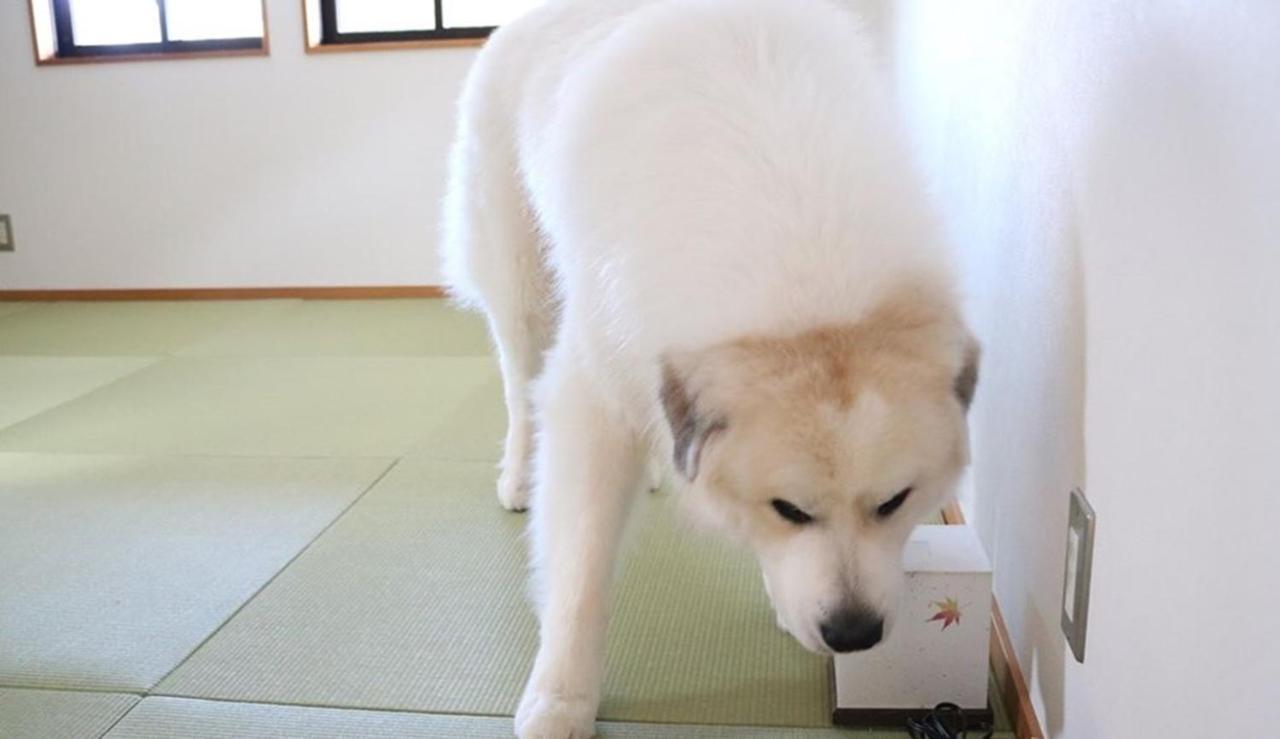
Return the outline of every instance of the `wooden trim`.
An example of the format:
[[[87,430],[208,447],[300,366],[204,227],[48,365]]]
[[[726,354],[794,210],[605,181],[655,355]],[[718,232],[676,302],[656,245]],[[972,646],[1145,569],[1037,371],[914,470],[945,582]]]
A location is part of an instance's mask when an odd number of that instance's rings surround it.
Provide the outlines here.
[[[58,66],[141,61],[163,61],[236,57],[266,57],[270,55],[270,34],[266,0],[260,0],[263,32],[261,47],[248,49],[223,49],[199,51],[131,54],[76,57],[58,57],[53,30],[52,6],[49,0],[29,0],[28,5],[35,62],[36,66]]]
[[[1040,739],[1044,736],[1029,693],[1028,684],[1019,664],[1005,623],[997,602],[993,598],[991,619],[992,623],[991,660],[996,682],[1004,705],[1010,711],[1015,735],[1020,739]]]
[[[317,44],[313,46],[308,46],[306,50],[308,54],[317,54],[340,53],[374,51],[391,51],[434,48],[476,48],[484,45],[486,38],[460,38],[458,39],[440,39],[401,41],[384,41],[360,43],[326,44]]]
[[[403,51],[409,49],[479,49],[489,38],[426,38],[420,41],[371,41],[364,44],[307,44],[307,54],[346,54],[350,51]]]
[[[1027,681],[1019,663],[997,600],[992,596],[990,661],[1003,704],[1010,711],[1015,735],[1020,739],[1041,739],[1045,736],[1031,700]],[[943,510],[944,521],[950,525],[963,525],[966,521],[958,502],[952,501]]]
[[[29,0],[28,6],[35,62],[37,66],[48,63],[55,57],[56,49],[53,30],[52,7],[49,0]]]
[[[304,49],[307,54],[321,54],[378,51],[391,51],[436,48],[476,48],[484,45],[488,38],[429,39],[425,40],[391,41],[379,41],[362,43],[322,44],[322,21],[319,0],[301,0],[304,25]]]
[[[270,39],[269,16],[267,6],[267,0],[261,0],[262,29],[262,47],[261,51],[263,56],[270,56]]]
[[[37,66],[64,66],[124,62],[185,60],[236,57],[265,57],[269,55],[265,38],[261,49],[225,49],[204,51],[106,55],[102,56],[68,57],[50,57],[37,61]]]
[[[222,288],[136,289],[87,290],[0,290],[0,301],[33,302],[64,301],[162,301],[275,299],[279,298],[340,300],[345,299],[438,298],[445,297],[445,290],[438,286],[354,286],[350,287],[290,287]]]
[[[308,54],[320,46],[322,37],[321,14],[319,6],[319,0],[301,0],[304,29],[303,39],[304,43],[304,49]]]

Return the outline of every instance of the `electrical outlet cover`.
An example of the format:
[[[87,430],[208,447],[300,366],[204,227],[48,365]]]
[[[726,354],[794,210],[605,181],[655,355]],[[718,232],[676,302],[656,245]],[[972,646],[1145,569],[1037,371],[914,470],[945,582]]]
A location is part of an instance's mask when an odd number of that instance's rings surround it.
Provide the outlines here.
[[[0,251],[14,251],[14,247],[10,216],[7,214],[0,214]]]
[[[1071,491],[1064,580],[1064,589],[1061,626],[1077,662],[1084,662],[1092,560],[1096,514],[1080,489]]]

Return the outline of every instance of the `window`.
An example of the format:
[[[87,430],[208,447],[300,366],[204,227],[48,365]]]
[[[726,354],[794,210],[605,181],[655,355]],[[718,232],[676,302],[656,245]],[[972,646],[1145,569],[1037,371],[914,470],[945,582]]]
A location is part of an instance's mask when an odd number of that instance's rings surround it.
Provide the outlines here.
[[[318,46],[329,46],[379,43],[459,41],[470,39],[485,39],[494,28],[540,4],[542,0],[318,0],[319,20]]]
[[[266,47],[263,0],[32,0],[32,13],[39,61],[109,58],[129,58],[192,53],[263,53]]]

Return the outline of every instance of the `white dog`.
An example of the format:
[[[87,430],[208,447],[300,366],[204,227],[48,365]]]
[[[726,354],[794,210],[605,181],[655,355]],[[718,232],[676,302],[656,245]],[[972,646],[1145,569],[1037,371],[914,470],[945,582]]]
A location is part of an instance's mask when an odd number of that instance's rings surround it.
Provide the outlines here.
[[[870,648],[888,631],[901,581],[901,551],[914,523],[938,510],[968,459],[965,412],[975,385],[977,351],[959,315],[950,267],[878,77],[868,42],[849,13],[825,0],[555,0],[497,32],[480,55],[464,92],[448,197],[444,262],[454,297],[485,312],[500,356],[510,423],[497,496],[508,509],[532,508],[531,529],[542,643],[515,720],[519,737],[589,737],[599,701],[607,606],[620,534],[652,449],[671,461],[683,496],[697,513],[749,543],[758,556],[780,624],[808,649],[824,653]]]

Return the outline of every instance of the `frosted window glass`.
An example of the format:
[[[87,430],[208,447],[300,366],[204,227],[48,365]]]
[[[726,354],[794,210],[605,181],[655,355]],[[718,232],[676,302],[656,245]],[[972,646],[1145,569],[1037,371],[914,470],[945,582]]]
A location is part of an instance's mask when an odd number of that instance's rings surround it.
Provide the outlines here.
[[[534,7],[541,5],[543,0],[446,0],[444,4],[444,20],[447,28],[485,27],[501,25],[523,14]]]
[[[236,38],[259,38],[263,36],[262,0],[166,0],[166,18],[170,40],[198,40]]]
[[[148,43],[157,43],[161,41],[159,10],[155,0],[115,0],[108,2],[101,0],[70,0],[70,10],[73,36],[76,44],[80,46]]]
[[[435,11],[433,0],[340,0],[336,4],[336,19],[338,31],[344,33],[421,30],[431,30],[435,28]]]

